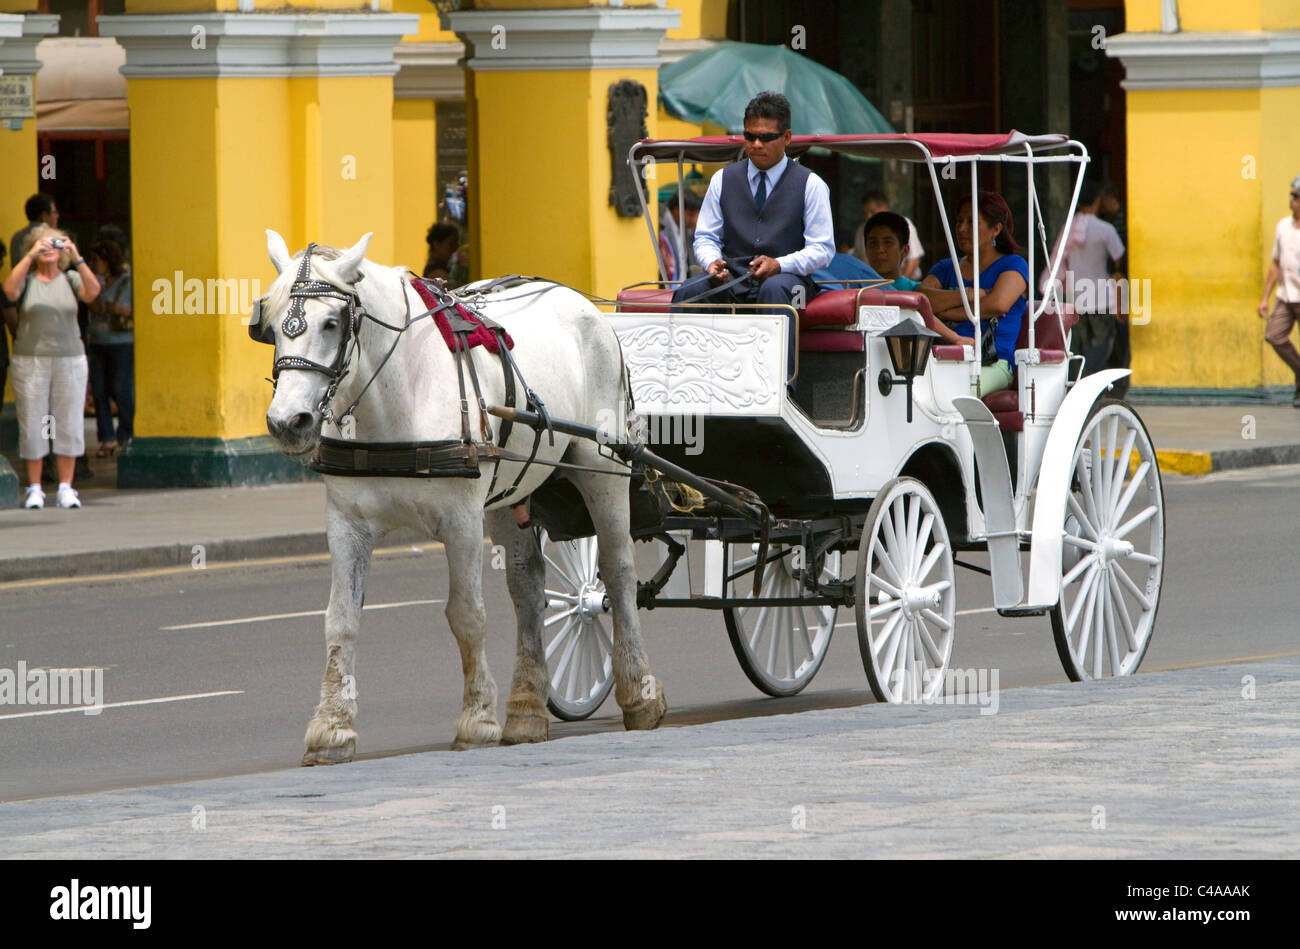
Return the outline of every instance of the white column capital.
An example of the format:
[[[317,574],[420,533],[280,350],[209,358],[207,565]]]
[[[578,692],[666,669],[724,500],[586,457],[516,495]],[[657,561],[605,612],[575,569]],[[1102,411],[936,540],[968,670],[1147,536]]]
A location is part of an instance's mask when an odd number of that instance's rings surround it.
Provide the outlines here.
[[[466,50],[461,42],[413,42],[399,44],[395,51],[395,59],[399,69],[394,81],[394,98],[401,99],[465,100],[465,77],[461,62]]]
[[[555,9],[469,10],[446,13],[445,22],[463,39],[471,56],[466,67],[478,72],[499,71],[574,70],[658,68],[663,62],[659,47],[666,31],[680,26],[681,11],[654,7],[592,7]]]
[[[13,75],[35,75],[43,65],[36,57],[36,46],[44,37],[57,34],[59,16],[50,14],[24,14],[14,15],[2,14],[0,18],[0,74]]]
[[[363,13],[324,13],[254,14],[207,12],[178,14],[134,14],[97,17],[101,36],[112,36],[126,49],[127,61],[121,72],[128,78],[183,78],[329,76],[393,76],[398,69],[393,50],[403,36],[418,32],[417,14]]]
[[[1130,32],[1107,38],[1105,49],[1107,55],[1121,60],[1127,71],[1122,87],[1131,91],[1165,89],[1220,89],[1300,86],[1300,31],[1202,32]]]

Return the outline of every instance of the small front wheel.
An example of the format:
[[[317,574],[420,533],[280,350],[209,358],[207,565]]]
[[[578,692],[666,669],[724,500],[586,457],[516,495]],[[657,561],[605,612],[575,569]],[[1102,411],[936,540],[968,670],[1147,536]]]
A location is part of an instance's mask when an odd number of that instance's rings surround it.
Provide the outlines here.
[[[940,507],[924,483],[902,476],[888,483],[872,502],[860,541],[855,587],[857,628],[862,659],[873,693],[880,702],[931,702],[943,694],[954,641],[956,596],[953,553]]]

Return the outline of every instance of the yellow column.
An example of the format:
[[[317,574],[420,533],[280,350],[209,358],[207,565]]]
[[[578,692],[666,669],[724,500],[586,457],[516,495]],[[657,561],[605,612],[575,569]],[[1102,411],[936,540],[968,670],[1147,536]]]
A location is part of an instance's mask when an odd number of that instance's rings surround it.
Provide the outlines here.
[[[1300,169],[1300,71],[1289,51],[1300,38],[1300,4],[1247,0],[1228,6],[1212,0],[1180,0],[1176,16],[1157,0],[1130,0],[1126,7],[1128,33],[1107,40],[1107,54],[1121,59],[1126,68],[1129,250],[1130,280],[1150,280],[1150,322],[1132,326],[1134,386],[1200,391],[1224,396],[1261,393],[1266,386],[1291,393],[1293,376],[1263,340],[1264,322],[1256,314],[1277,220],[1288,213],[1287,188]]]
[[[312,241],[340,247],[373,230],[370,257],[385,264],[393,260],[392,48],[416,18],[387,14],[309,16],[295,12],[249,15],[222,12],[130,13],[100,20],[102,34],[115,36],[125,48],[130,124],[136,343],[136,437],[119,461],[119,486],[172,486],[252,483],[303,477],[304,469],[283,457],[265,434],[269,350],[249,340],[242,318],[275,275],[266,257],[265,228],[275,228],[295,250]],[[170,9],[194,5],[178,0]]]
[[[451,13],[447,20],[466,43],[472,80],[467,106],[471,119],[473,266],[482,278],[507,273],[534,273],[610,297],[622,286],[654,276],[654,252],[643,219],[620,217],[610,203],[611,165],[606,118],[610,86],[622,80],[635,80],[647,89],[648,128],[653,136],[656,117],[658,46],[666,31],[678,27],[680,11],[645,7],[587,7],[575,9],[545,0],[529,4],[511,0],[511,9],[497,9],[503,4],[479,2],[474,10]]]
[[[8,247],[12,235],[27,224],[23,208],[26,198],[40,190],[39,159],[34,111],[31,117],[7,119],[0,123],[0,181],[5,183],[4,200],[0,201],[0,238],[8,248],[2,270],[5,275],[13,265],[13,255],[21,249]],[[11,85],[15,92],[31,82],[33,110],[35,99],[35,77],[41,66],[35,55],[36,44],[45,36],[56,33],[58,17],[53,15],[20,14],[23,8],[35,8],[35,0],[0,0],[0,91]],[[0,398],[0,403],[12,400],[12,384],[7,380]]]

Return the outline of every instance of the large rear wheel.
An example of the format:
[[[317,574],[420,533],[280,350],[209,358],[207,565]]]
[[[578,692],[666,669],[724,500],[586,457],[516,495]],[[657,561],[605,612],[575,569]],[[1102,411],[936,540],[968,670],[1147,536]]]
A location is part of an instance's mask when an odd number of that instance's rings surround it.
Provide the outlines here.
[[[1129,405],[1115,400],[1098,400],[1076,444],[1064,525],[1061,596],[1050,614],[1057,651],[1067,674],[1072,681],[1133,674],[1148,649],[1158,607],[1163,573],[1165,522],[1162,485],[1155,452],[1144,424]]]

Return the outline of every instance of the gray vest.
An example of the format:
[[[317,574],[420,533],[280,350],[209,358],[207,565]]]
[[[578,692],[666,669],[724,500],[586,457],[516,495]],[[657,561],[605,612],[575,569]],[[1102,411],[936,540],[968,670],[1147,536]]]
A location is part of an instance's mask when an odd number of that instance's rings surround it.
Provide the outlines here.
[[[769,179],[769,193],[761,211],[757,209],[748,182],[749,161],[745,160],[724,168],[720,199],[723,224],[722,248],[725,258],[748,257],[760,254],[775,258],[793,253],[805,247],[805,236],[803,220],[806,184],[810,171],[792,160],[788,162],[784,172],[773,188]]]

